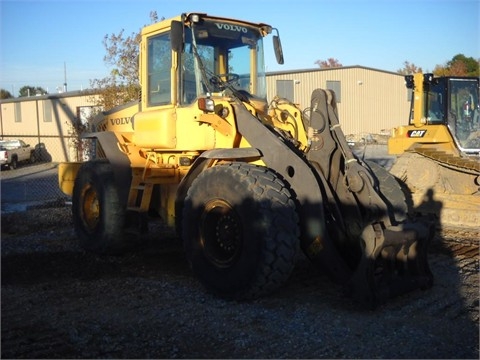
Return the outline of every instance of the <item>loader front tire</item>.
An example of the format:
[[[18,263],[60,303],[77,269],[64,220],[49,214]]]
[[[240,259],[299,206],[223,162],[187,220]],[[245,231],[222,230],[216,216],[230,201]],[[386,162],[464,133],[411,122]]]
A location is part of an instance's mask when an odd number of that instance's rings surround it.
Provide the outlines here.
[[[401,222],[407,218],[408,210],[408,200],[400,184],[395,177],[384,168],[378,164],[372,161],[365,161],[372,170],[378,181],[380,193],[383,195],[390,210],[394,216],[396,221]]]
[[[182,223],[182,234],[186,255],[194,273],[209,291],[218,296],[228,299],[242,300],[255,298],[266,294],[283,285],[293,270],[299,245],[299,228],[295,202],[290,191],[282,180],[267,168],[243,163],[231,163],[210,168],[202,172],[193,182],[185,200]]]
[[[110,164],[104,160],[95,160],[84,163],[79,170],[75,180],[72,198],[72,212],[74,227],[82,248],[88,251],[100,254],[118,254],[122,252],[126,249],[126,241],[123,232],[125,221],[125,210],[121,203],[114,179],[114,175]]]

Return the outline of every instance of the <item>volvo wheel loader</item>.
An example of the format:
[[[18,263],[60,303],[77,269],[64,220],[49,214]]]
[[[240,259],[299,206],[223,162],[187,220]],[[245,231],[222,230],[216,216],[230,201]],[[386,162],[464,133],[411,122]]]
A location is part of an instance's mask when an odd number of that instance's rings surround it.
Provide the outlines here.
[[[406,76],[406,87],[412,90],[411,107],[409,124],[394,129],[388,143],[389,154],[399,155],[390,172],[407,185],[408,191],[412,193],[413,205],[416,212],[435,215],[441,225],[478,227],[480,223],[480,156],[479,78],[471,77],[435,77],[431,74],[418,74]]]
[[[250,299],[267,294],[286,282],[294,267],[300,249],[344,287],[353,298],[370,306],[375,306],[396,295],[417,289],[428,289],[434,281],[427,262],[427,247],[433,233],[430,224],[410,220],[407,216],[406,200],[396,179],[380,166],[359,160],[350,151],[339,123],[334,92],[319,89],[312,92],[311,107],[304,110],[284,99],[276,98],[267,104],[263,38],[272,33],[277,62],[284,63],[278,31],[269,25],[211,16],[200,13],[189,13],[145,27],[141,33],[139,72],[142,90],[140,102],[103,113],[96,124],[96,130],[86,136],[95,142],[97,158],[83,163],[62,163],[59,170],[60,189],[72,196],[72,211],[75,230],[84,249],[99,253],[119,253],[129,248],[148,227],[149,215],[156,214],[179,235],[193,272],[210,292],[227,299]]]

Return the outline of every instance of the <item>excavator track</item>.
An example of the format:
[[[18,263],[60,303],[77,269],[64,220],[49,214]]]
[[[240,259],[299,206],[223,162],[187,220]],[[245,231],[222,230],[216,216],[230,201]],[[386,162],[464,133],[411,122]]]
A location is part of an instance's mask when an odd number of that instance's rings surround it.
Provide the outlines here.
[[[464,158],[455,156],[447,153],[443,151],[439,151],[431,148],[418,147],[413,151],[423,156],[427,157],[436,161],[442,166],[448,167],[458,171],[464,172],[479,176],[480,174],[480,161],[476,158]]]
[[[428,148],[418,147],[399,156],[390,171],[395,176],[406,186],[405,190],[410,198],[410,212],[425,215],[433,215],[441,226],[456,226],[472,228],[477,228],[480,223],[480,195],[478,182],[480,174],[480,164],[473,158],[461,158]]]

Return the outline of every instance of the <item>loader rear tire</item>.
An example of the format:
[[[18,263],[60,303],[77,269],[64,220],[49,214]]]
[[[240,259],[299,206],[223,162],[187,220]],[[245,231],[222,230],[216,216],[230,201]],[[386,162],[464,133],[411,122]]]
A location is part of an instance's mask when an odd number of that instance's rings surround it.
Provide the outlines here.
[[[113,171],[108,161],[102,160],[95,160],[84,163],[79,170],[75,180],[72,198],[72,211],[74,227],[82,248],[88,251],[100,254],[118,254],[126,250],[126,240],[123,232],[125,221],[125,210],[120,201],[118,191],[115,184]]]
[[[232,163],[227,165],[220,165],[203,171],[193,182],[188,192],[183,210],[182,233],[186,255],[194,273],[209,291],[218,296],[228,299],[243,300],[255,298],[267,294],[284,284],[294,268],[296,255],[299,248],[299,228],[295,202],[290,191],[282,180],[267,168],[243,163]]]

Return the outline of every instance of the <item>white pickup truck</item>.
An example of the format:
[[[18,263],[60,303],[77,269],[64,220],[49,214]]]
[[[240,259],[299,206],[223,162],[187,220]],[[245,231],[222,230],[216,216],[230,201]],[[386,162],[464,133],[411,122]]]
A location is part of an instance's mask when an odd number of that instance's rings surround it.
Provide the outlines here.
[[[35,155],[34,148],[27,144],[22,140],[0,140],[0,163],[1,167],[7,166],[12,169],[16,169],[18,164],[19,163],[28,161],[32,163],[35,162]]]

